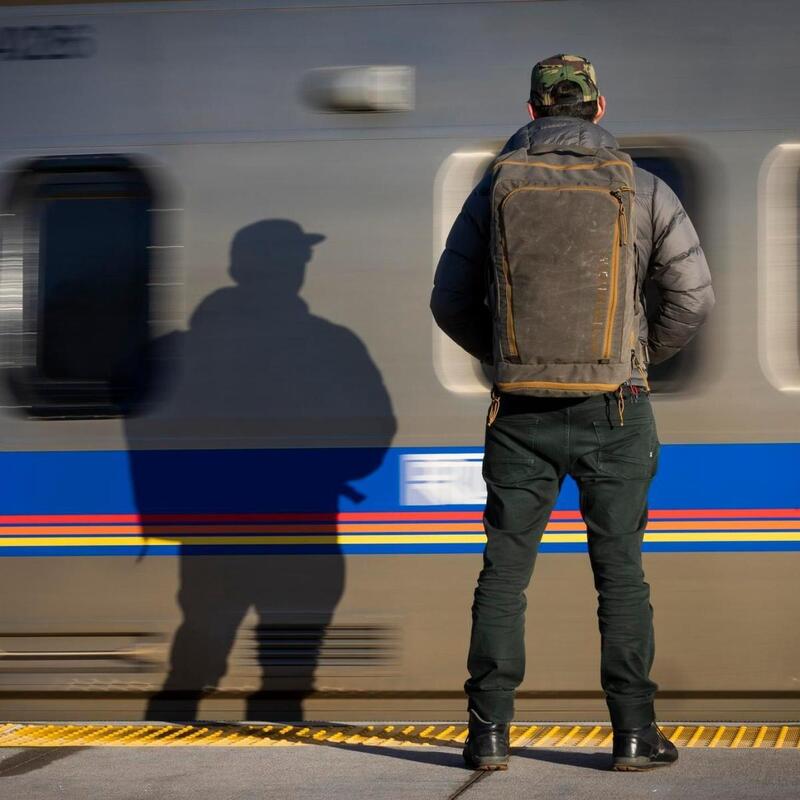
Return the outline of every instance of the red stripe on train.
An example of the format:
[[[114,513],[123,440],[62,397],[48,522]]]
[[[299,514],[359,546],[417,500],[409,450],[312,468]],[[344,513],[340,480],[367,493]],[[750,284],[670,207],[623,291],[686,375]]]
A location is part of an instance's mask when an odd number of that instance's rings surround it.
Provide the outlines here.
[[[306,522],[402,522],[481,521],[483,511],[404,511],[398,512],[281,513],[265,513],[137,514],[70,514],[48,515],[0,515],[0,525],[39,524],[183,524],[189,523]],[[686,520],[711,519],[749,519],[800,518],[800,508],[785,509],[656,509],[649,512],[650,519]],[[556,510],[550,515],[553,521],[565,521],[580,520],[579,511]]]

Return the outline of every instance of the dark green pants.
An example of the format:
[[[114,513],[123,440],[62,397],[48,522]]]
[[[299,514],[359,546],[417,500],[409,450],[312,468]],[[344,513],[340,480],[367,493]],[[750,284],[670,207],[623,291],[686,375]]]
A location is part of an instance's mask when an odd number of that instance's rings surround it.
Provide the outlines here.
[[[470,705],[485,721],[511,721],[514,711],[514,692],[523,679],[525,666],[524,627],[525,591],[530,581],[539,543],[565,476],[571,475],[579,486],[580,510],[587,527],[589,554],[599,601],[598,615],[601,638],[601,680],[615,730],[642,727],[653,720],[653,697],[657,687],[648,677],[654,654],[652,610],[641,564],[641,543],[647,520],[647,492],[657,466],[659,444],[650,401],[644,391],[636,399],[626,390],[622,425],[616,395],[608,394],[579,399],[531,398],[503,395],[495,423],[487,428],[483,470],[488,492],[484,523],[488,540],[472,608],[472,630],[468,661],[469,678],[465,685]]]

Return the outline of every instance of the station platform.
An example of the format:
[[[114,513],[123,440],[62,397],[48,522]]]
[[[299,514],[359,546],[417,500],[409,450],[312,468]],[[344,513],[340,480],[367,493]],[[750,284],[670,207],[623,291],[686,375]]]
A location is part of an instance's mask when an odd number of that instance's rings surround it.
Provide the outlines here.
[[[42,724],[0,724],[0,799],[41,800],[48,797],[114,800],[183,800],[200,796],[223,800],[268,799],[347,800],[478,800],[557,798],[578,800],[658,798],[748,800],[796,800],[800,795],[800,727],[792,725],[670,725],[662,728],[681,750],[678,764],[646,774],[609,772],[611,731],[598,723],[516,725],[512,730],[513,753],[509,770],[501,772],[473,772],[464,766],[460,752],[466,733],[464,724],[430,725],[422,723],[370,724],[245,724],[149,725],[140,723]]]

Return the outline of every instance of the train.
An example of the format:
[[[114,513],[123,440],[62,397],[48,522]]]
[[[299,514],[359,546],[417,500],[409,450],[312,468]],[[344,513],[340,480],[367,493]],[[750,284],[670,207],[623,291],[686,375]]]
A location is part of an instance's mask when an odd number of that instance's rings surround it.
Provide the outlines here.
[[[792,0],[689,2],[685,0],[297,0],[133,0],[115,3],[0,3],[0,579],[0,716],[5,720],[324,720],[463,719],[470,606],[483,548],[481,463],[489,382],[481,367],[435,329],[428,306],[434,268],[460,204],[511,134],[525,123],[529,73],[533,63],[556,52],[577,52],[594,62],[609,111],[603,123],[633,158],[671,184],[695,223],[711,268],[718,303],[709,322],[686,350],[650,373],[662,454],[644,547],[655,612],[657,712],[662,720],[789,720],[800,714],[800,596],[800,312],[798,212],[800,108],[794,101],[800,7]],[[551,519],[527,599],[527,673],[516,702],[518,719],[604,719],[594,593],[575,487],[567,481]]]

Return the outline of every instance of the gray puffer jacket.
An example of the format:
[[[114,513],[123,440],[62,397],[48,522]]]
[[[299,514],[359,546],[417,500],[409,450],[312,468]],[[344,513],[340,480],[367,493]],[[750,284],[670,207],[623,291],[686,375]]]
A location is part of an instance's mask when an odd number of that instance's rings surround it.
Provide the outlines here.
[[[635,196],[637,264],[640,286],[648,278],[656,283],[662,301],[649,328],[643,314],[641,338],[648,341],[650,364],[660,363],[681,350],[693,337],[714,305],[714,298],[708,266],[694,228],[676,195],[662,180],[637,167]],[[487,174],[468,197],[451,230],[436,270],[430,308],[439,327],[468,353],[489,364],[492,359],[492,317],[486,302],[489,258],[491,173]],[[534,121],[522,128],[509,140],[502,152],[543,144],[570,144],[588,147],[620,147],[613,136],[596,124],[575,118],[551,117]]]

